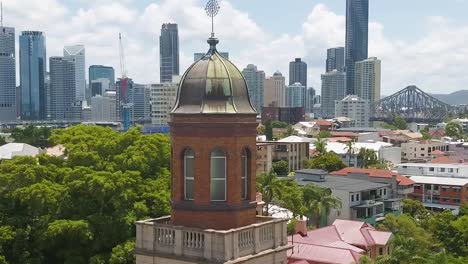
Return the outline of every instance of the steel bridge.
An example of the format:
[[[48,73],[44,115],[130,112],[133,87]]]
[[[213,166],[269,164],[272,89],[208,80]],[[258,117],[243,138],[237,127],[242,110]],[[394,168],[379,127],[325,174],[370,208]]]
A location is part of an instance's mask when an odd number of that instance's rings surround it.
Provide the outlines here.
[[[422,91],[422,90],[415,86],[409,86],[404,89],[390,96],[384,98],[379,101],[372,104],[371,107],[371,121],[379,121],[392,122],[396,116],[400,116],[408,122],[423,122],[425,123],[440,122],[451,112],[455,112],[455,108],[450,105],[443,102]]]

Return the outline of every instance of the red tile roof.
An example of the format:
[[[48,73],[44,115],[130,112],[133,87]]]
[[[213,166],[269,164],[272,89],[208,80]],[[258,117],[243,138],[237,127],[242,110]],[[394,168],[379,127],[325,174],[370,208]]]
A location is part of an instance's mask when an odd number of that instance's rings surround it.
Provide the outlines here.
[[[357,138],[359,135],[356,133],[350,132],[338,131],[331,131],[331,135],[334,137],[340,137]]]
[[[365,254],[368,248],[375,245],[388,245],[392,236],[390,232],[377,231],[374,227],[364,222],[358,221],[337,219],[331,226],[329,226],[313,230],[307,232],[307,236],[302,236],[298,234],[288,237],[289,245],[293,245],[293,249],[288,250],[288,263],[294,264],[303,263],[357,263],[360,257]]]
[[[334,137],[327,140],[330,142],[348,142],[353,140],[347,137]]]
[[[322,119],[319,119],[315,121],[317,125],[318,124],[320,126],[332,126],[333,122],[332,124],[332,121],[330,121]]]
[[[448,157],[444,156],[440,156],[440,157],[435,158],[431,160],[431,163],[438,164],[450,164],[459,163],[455,160],[453,160]]]
[[[439,150],[434,150],[436,151],[432,151],[431,154],[432,155],[445,155],[446,153]]]
[[[382,178],[391,178],[395,176],[398,183],[398,185],[405,186],[409,185],[414,184],[414,181],[395,172],[389,171],[391,170],[373,169],[366,169],[360,168],[348,167],[341,170],[330,173],[333,175],[342,176],[346,176],[350,173],[362,173],[367,174],[371,177]]]

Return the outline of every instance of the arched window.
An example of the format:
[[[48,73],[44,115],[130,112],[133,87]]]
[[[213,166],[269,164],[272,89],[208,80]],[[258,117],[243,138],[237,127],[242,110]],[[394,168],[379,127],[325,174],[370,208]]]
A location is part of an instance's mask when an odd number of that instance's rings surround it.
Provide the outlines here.
[[[190,149],[186,149],[184,153],[184,195],[186,200],[193,200],[194,198],[194,194],[193,196],[194,190],[194,154],[192,150]]]
[[[241,177],[241,196],[242,199],[247,199],[247,195],[248,193],[247,189],[248,179],[248,154],[246,150],[245,149],[242,151],[241,158],[241,170],[242,168]]]
[[[226,153],[223,151],[218,149],[211,152],[211,161],[210,165],[211,181],[211,201],[226,201]]]

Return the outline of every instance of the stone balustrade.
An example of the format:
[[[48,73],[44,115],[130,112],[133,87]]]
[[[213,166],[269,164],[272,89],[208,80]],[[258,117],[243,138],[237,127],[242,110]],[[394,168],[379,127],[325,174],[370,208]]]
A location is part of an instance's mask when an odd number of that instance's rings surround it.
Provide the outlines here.
[[[160,218],[141,221],[136,222],[137,233],[137,237],[135,253],[143,255],[171,255],[189,257],[220,262],[236,259],[250,255],[254,255],[265,250],[287,246],[287,234],[286,227],[287,219],[279,219],[268,217],[257,216],[257,223],[249,226],[227,230],[204,230],[179,226],[170,225],[170,216]]]

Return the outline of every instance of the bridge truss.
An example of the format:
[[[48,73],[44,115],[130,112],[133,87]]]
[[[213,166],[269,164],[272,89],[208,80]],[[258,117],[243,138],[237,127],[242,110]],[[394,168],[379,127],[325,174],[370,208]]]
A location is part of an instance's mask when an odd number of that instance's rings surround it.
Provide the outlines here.
[[[455,108],[431,96],[415,86],[409,86],[404,89],[390,96],[384,98],[379,101],[372,104],[371,107],[371,121],[379,121],[392,122],[396,116],[401,116],[408,122],[426,122],[424,123],[440,122],[451,112],[455,112]]]

